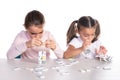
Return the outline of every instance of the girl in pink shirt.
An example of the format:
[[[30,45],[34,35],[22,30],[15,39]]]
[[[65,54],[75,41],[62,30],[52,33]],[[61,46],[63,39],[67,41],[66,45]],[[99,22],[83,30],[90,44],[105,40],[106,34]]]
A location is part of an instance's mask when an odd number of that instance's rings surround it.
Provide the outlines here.
[[[47,58],[49,58],[50,54],[50,49],[54,52],[57,58],[63,58],[63,50],[61,50],[59,46],[56,42],[53,36],[49,31],[45,31],[44,28],[45,18],[44,20],[44,15],[40,12],[36,10],[34,10],[30,12],[26,15],[25,19],[24,26],[26,30],[27,31],[21,31],[16,37],[13,43],[7,53],[7,58],[9,59],[13,59],[20,55],[21,57],[21,59],[37,59],[38,57],[38,52],[42,50],[43,48],[44,45],[44,49],[46,52]]]

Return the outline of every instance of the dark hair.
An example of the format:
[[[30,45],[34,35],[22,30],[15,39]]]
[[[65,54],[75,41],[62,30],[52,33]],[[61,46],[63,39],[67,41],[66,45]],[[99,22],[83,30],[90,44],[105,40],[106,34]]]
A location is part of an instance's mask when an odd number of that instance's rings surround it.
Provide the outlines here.
[[[44,15],[40,12],[36,10],[34,10],[30,12],[26,15],[24,25],[26,29],[33,25],[38,25],[46,23],[45,22]]]
[[[91,41],[93,42],[97,40],[98,40],[98,38],[100,34],[100,25],[98,21],[96,19],[96,27],[95,36],[93,40]]]
[[[78,20],[76,20],[72,22],[67,32],[67,44],[75,37],[77,37],[76,32],[76,28],[79,32],[81,29],[81,27],[89,28],[93,27],[96,28],[94,40],[93,38],[92,42],[93,42],[97,40],[100,33],[100,26],[97,20],[96,20],[89,16],[83,16]]]

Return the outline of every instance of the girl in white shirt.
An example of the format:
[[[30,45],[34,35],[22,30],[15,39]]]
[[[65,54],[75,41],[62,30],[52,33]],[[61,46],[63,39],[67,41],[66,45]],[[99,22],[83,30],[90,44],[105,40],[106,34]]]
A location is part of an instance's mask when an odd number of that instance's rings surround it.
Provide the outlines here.
[[[78,20],[73,21],[70,26],[67,33],[67,44],[68,48],[67,49],[64,53],[64,58],[82,57],[85,58],[95,58],[96,53],[97,54],[102,54],[100,53],[106,54],[107,51],[105,47],[103,46],[101,46],[101,44],[99,40],[98,40],[100,33],[100,26],[97,20],[96,20],[89,16],[84,16],[82,17]]]

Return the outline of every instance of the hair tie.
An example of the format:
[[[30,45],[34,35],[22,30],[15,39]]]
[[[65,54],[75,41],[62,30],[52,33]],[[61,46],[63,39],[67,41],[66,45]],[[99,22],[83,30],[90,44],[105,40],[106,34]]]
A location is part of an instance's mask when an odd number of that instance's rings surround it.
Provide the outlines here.
[[[73,21],[75,22],[74,27],[75,31],[78,30],[77,26],[78,24],[78,20]]]
[[[73,21],[76,23],[78,23],[78,20]]]

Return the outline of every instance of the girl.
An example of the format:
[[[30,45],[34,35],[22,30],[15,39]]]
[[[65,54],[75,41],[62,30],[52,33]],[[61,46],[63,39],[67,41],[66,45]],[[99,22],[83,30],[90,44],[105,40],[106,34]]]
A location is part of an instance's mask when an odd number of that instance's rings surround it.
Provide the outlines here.
[[[37,59],[38,57],[38,52],[42,50],[44,45],[45,48],[44,49],[47,53],[47,57],[51,56],[50,55],[50,48],[53,52],[54,50],[54,52],[57,57],[58,58],[62,58],[63,56],[63,50],[61,50],[59,46],[56,42],[52,35],[49,31],[45,31],[44,29],[44,25],[45,21],[44,16],[42,13],[36,10],[34,10],[30,12],[26,15],[25,19],[24,26],[26,30],[27,31],[21,31],[16,37],[13,43],[7,53],[7,58],[9,59],[13,59],[20,55],[21,55],[21,59]]]
[[[100,33],[100,27],[98,21],[89,16],[84,16],[82,17],[78,20],[72,22],[68,30],[67,35],[67,43],[68,47],[66,51],[64,53],[64,58],[82,57],[89,58],[94,58],[96,54],[100,54],[101,53],[105,54],[107,51],[103,45],[102,47],[99,40],[98,40]],[[76,35],[78,34],[79,36]]]

